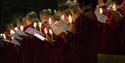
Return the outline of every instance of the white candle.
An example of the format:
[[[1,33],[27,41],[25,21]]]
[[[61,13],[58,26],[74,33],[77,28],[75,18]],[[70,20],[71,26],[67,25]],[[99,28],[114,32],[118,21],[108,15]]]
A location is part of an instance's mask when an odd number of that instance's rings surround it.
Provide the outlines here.
[[[11,36],[12,35],[16,32],[15,31],[11,29],[10,32]]]
[[[53,33],[51,29],[49,29],[49,32],[51,36],[51,37],[53,41]]]
[[[34,22],[33,25],[33,26],[36,30],[37,24],[37,22]]]
[[[112,6],[114,11],[116,11],[116,4],[112,4],[114,5]]]
[[[24,26],[22,24],[20,27],[21,32],[22,31],[24,31]]]
[[[48,23],[51,24],[52,24],[52,20],[53,19],[49,18]]]
[[[63,16],[62,14],[61,19],[64,20],[64,15]]]
[[[17,31],[18,29],[18,27],[15,27],[14,30]]]
[[[14,38],[15,37],[11,37],[12,41]]]
[[[38,24],[40,32],[41,32],[42,23],[40,21]]]
[[[99,13],[101,13],[102,15],[103,11],[102,8],[99,8]]]
[[[0,36],[2,37],[3,35],[1,32]]]
[[[6,39],[7,39],[5,34],[3,34],[3,38]]]
[[[48,33],[47,28],[44,28],[44,32],[46,36],[47,37],[48,37],[47,34]]]
[[[70,15],[69,14],[68,18],[70,25],[72,22],[72,16]]]

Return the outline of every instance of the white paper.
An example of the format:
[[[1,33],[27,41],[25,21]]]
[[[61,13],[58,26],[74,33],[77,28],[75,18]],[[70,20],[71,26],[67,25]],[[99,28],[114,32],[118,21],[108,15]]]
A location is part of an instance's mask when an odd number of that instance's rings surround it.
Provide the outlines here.
[[[97,18],[98,21],[102,23],[106,23],[107,19],[108,20],[107,16],[98,12],[95,12],[95,14]]]
[[[69,25],[65,22],[62,20],[60,20],[58,24],[58,26],[59,26],[63,29],[67,31],[71,31],[71,29],[70,25]]]
[[[39,34],[35,33],[34,36],[35,36],[41,40],[43,40],[41,41],[47,40],[47,39]]]
[[[56,23],[55,22],[50,25],[50,26],[54,33],[54,34],[59,35],[63,32],[65,32],[63,30],[56,26]]]
[[[3,40],[3,41],[14,44],[15,45],[21,46],[20,45],[20,44],[17,40],[13,39],[11,41],[4,39]]]
[[[27,28],[25,32],[30,34],[33,35],[36,33],[43,35],[43,33],[38,31],[39,30],[37,30],[33,28]]]

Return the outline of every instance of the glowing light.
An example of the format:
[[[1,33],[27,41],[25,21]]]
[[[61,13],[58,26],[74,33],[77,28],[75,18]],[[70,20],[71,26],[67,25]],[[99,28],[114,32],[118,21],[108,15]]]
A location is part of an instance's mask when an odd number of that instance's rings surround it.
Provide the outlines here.
[[[24,26],[21,25],[20,28],[21,32],[22,31],[24,30]]]
[[[70,15],[69,14],[68,18],[70,25],[72,22],[72,16]]]
[[[16,32],[15,31],[11,29],[10,32],[11,36],[12,35]]]
[[[101,13],[102,15],[103,11],[102,8],[99,8],[99,13]]]

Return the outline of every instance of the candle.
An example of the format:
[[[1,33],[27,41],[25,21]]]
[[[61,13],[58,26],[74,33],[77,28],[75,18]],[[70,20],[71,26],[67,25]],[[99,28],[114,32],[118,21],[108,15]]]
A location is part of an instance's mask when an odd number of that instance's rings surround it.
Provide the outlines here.
[[[42,23],[40,21],[38,24],[40,32],[41,32]]]
[[[11,40],[15,39],[13,38],[15,37],[11,37]]]
[[[99,13],[101,13],[102,15],[103,11],[102,8],[99,8]]]
[[[17,31],[18,29],[18,27],[15,27],[14,30]]]
[[[115,5],[114,3],[112,7],[115,12],[116,10],[116,3]]]
[[[53,33],[51,29],[49,29],[49,34],[51,35],[52,41],[53,39]]]
[[[47,28],[44,28],[44,33],[47,34],[48,33]]]
[[[21,32],[22,31],[24,30],[24,26],[21,25],[20,28]]]
[[[48,38],[47,33],[48,33],[47,28],[44,28],[44,32],[47,39]]]
[[[68,18],[70,25],[72,22],[72,16],[70,15],[69,14]]]
[[[37,22],[34,22],[33,25],[33,26],[36,30],[37,24]]]
[[[63,16],[62,14],[61,19],[64,20],[64,15]]]
[[[15,31],[11,29],[10,32],[11,36],[12,35],[16,32]]]
[[[5,34],[2,35],[4,39],[7,39]]]
[[[48,23],[51,24],[52,24],[52,20],[53,19],[49,18]]]
[[[2,37],[3,35],[1,32],[0,36]]]

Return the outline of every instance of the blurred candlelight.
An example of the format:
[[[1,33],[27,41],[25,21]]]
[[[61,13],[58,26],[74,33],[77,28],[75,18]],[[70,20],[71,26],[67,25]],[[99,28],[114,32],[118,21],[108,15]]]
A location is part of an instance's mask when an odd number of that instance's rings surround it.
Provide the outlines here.
[[[113,10],[117,11],[116,10],[116,4],[113,4],[113,8],[112,6]]]
[[[38,27],[37,26],[37,22],[34,22],[33,25],[34,28]]]
[[[11,37],[12,41],[14,38],[15,37]]]
[[[63,16],[62,14],[61,19],[64,20],[64,15]]]
[[[47,28],[44,28],[44,33],[47,34],[48,33]]]
[[[18,27],[15,27],[14,30],[17,31],[18,29]]]
[[[47,23],[52,24],[52,19],[50,17],[48,21],[50,22]]]
[[[22,31],[24,30],[24,26],[21,25],[20,28],[21,32]]]
[[[2,37],[3,35],[1,32],[0,36]]]
[[[101,13],[102,15],[103,11],[102,8],[99,8],[99,13]]]
[[[70,15],[69,14],[68,18],[70,25],[72,22],[72,16]]]
[[[40,22],[38,23],[39,29],[41,32],[42,23]]]
[[[51,29],[49,29],[49,33],[51,36],[52,41],[53,39],[53,33]]]
[[[11,29],[10,32],[11,36],[12,35],[16,32],[15,31]]]
[[[49,32],[52,36],[53,33],[51,29],[49,29]]]
[[[5,34],[3,34],[3,38],[6,39],[7,39]]]

